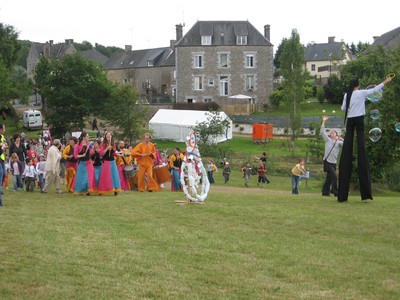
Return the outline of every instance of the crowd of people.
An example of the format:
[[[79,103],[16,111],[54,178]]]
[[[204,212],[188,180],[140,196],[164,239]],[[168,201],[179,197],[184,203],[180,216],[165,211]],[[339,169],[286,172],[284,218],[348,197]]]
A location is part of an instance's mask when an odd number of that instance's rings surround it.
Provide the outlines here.
[[[151,142],[151,133],[144,134],[143,141],[134,147],[130,145],[126,146],[124,141],[116,141],[111,132],[105,131],[103,136],[97,133],[95,141],[90,141],[88,132],[82,132],[78,138],[68,133],[61,139],[52,139],[49,131],[34,140],[28,140],[24,133],[14,134],[8,142],[5,137],[6,126],[0,123],[0,195],[0,206],[2,206],[3,187],[8,188],[8,174],[12,174],[14,193],[19,190],[33,192],[36,188],[43,193],[47,193],[54,184],[57,193],[62,194],[61,183],[65,183],[68,192],[81,195],[97,195],[112,194],[117,195],[123,191],[133,190],[152,192],[162,190],[166,181],[171,181],[171,191],[182,191],[181,166],[185,159],[184,153],[177,147],[173,149],[173,153],[168,157],[165,152],[163,157],[157,148],[156,144]],[[324,170],[327,174],[322,189],[322,196],[334,195],[340,203],[347,201],[352,169],[352,157],[354,132],[357,131],[357,140],[360,193],[363,201],[372,200],[371,185],[368,160],[365,148],[364,123],[365,107],[365,98],[391,81],[393,77],[388,76],[382,83],[371,89],[361,90],[358,78],[351,81],[344,97],[342,108],[345,112],[346,132],[344,141],[334,129],[327,134],[325,128],[328,117],[323,115],[320,133],[325,142],[324,161]],[[241,169],[246,187],[248,187],[251,175],[258,175],[258,185],[271,182],[266,176],[267,170],[266,165],[267,157],[264,151],[256,167],[247,161]],[[305,168],[305,159],[301,158],[291,170],[292,186],[292,194],[299,194],[299,182],[310,177]],[[225,157],[220,164],[225,185],[229,182],[232,169]],[[206,166],[207,177],[210,184],[214,184],[214,173],[219,170],[211,159]],[[336,173],[336,168],[339,152],[343,147],[339,165],[339,179]],[[92,126],[97,129],[97,120],[94,118]]]
[[[117,195],[123,191],[153,192],[163,190],[165,182],[171,181],[171,191],[179,192],[183,191],[180,176],[182,163],[185,158],[179,147],[174,148],[172,153],[169,157],[166,150],[162,155],[157,148],[157,144],[152,142],[150,133],[144,134],[143,141],[134,146],[125,144],[124,140],[116,141],[111,132],[105,131],[103,136],[96,135],[95,140],[91,141],[88,132],[82,132],[78,138],[68,133],[64,135],[62,139],[53,139],[49,136],[44,137],[40,135],[35,139],[27,139],[24,133],[14,135],[7,140],[5,136],[5,126],[0,123],[0,180],[3,179],[3,186],[8,188],[8,173],[13,179],[13,192],[24,191],[32,192],[36,190],[42,193],[48,193],[54,185],[56,193],[63,193],[62,185],[64,184],[68,193],[80,195],[101,195],[110,194]],[[0,197],[0,206],[2,203],[1,192]]]

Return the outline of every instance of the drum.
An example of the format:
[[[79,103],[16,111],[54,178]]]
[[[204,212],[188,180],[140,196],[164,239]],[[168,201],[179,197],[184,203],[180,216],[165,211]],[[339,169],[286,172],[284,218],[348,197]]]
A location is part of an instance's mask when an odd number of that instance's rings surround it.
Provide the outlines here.
[[[124,167],[124,172],[127,178],[130,178],[134,177],[137,171],[137,167],[138,166],[128,165]]]
[[[138,180],[137,175],[136,173],[133,177],[129,178],[128,179],[130,184],[131,190],[137,191],[138,189]]]
[[[155,166],[153,169],[154,176],[157,182],[159,183],[163,183],[169,181],[170,181],[171,178],[169,170],[168,165],[162,166],[164,165],[159,165],[161,166]]]

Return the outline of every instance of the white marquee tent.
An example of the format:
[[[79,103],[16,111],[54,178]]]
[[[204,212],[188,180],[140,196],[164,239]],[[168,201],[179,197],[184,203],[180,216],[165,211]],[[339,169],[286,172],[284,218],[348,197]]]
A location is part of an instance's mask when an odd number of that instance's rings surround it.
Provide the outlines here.
[[[207,121],[209,115],[209,111],[182,110],[160,109],[157,112],[149,122],[149,128],[153,131],[155,139],[166,139],[184,143],[191,130],[199,123]],[[216,142],[219,143],[227,140],[232,139],[232,122],[224,112],[220,112],[221,116],[229,120],[230,124],[225,133],[226,134],[221,135],[216,138]]]

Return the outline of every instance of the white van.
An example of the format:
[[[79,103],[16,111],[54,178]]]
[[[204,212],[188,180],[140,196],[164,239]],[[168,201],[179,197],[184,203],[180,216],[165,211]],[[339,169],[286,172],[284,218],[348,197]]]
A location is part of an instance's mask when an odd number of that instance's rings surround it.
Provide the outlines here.
[[[40,111],[31,109],[23,112],[23,127],[27,128],[28,130],[43,129],[43,124],[42,115]]]

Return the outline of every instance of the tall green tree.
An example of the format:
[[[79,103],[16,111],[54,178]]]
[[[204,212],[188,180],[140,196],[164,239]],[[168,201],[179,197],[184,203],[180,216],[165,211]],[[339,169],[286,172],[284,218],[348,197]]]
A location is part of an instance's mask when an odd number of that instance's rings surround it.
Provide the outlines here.
[[[287,38],[283,38],[281,42],[278,46],[274,56],[273,64],[275,68],[274,76],[275,78],[281,75],[281,70],[280,72],[281,64],[281,55],[284,47],[287,41]]]
[[[380,180],[388,170],[392,170],[400,159],[400,135],[395,129],[395,124],[399,122],[400,118],[400,107],[399,102],[400,84],[397,73],[395,77],[384,89],[384,98],[377,103],[373,103],[366,100],[366,110],[365,127],[367,140],[366,141],[366,147],[370,163],[371,177],[373,181]],[[362,88],[382,82],[387,74],[392,73],[396,73],[400,70],[400,47],[393,50],[387,51],[382,47],[370,48],[367,51],[359,55],[359,58],[342,67],[341,72],[341,79],[343,82],[343,86],[347,86],[350,79],[354,77],[358,77]],[[376,143],[368,139],[369,131],[375,127],[381,128],[382,136]],[[380,114],[378,120],[373,120],[370,116],[370,112],[374,109],[379,110]],[[352,181],[356,182],[358,168],[355,161],[353,168],[354,174]],[[356,150],[353,155],[357,155]],[[384,154],[384,159],[381,158]]]
[[[33,86],[31,80],[28,80],[22,67],[16,65],[21,47],[21,45],[18,41],[18,35],[12,26],[0,23],[0,109],[7,109],[11,107],[11,100],[17,99],[27,103],[28,95],[33,91]]]
[[[12,88],[11,91],[11,97],[14,99],[18,99],[23,103],[27,104],[28,102],[28,96],[32,93],[34,89],[34,85],[33,81],[29,78],[27,78],[27,74],[26,70],[21,66],[18,65],[14,66],[10,73],[9,80],[10,78]]]
[[[114,133],[119,139],[127,140],[130,144],[142,136],[147,108],[139,104],[138,101],[139,99],[136,93],[132,87],[128,85],[113,85],[112,92],[109,101],[106,102],[102,115],[109,123],[113,127],[118,129]]]
[[[304,87],[307,76],[307,72],[304,67],[304,48],[300,41],[300,37],[296,29],[293,29],[290,37],[285,44],[280,58],[281,64],[281,70],[284,78],[283,83],[283,97],[290,112],[290,125],[292,146],[299,135],[302,127],[301,124],[301,116],[300,105],[303,100],[304,102]]]
[[[10,105],[10,99],[12,99],[12,94],[13,90],[12,83],[9,78],[10,74],[10,72],[6,67],[2,61],[0,59],[0,110],[8,109]]]
[[[18,41],[18,34],[15,30],[13,26],[7,25],[0,23],[0,59],[9,71],[15,64],[18,58],[18,54],[20,50],[21,46]]]
[[[82,57],[78,54],[74,55],[67,55],[59,60],[49,60],[43,57],[37,67],[35,81],[41,90],[42,99],[44,99],[47,124],[51,125],[55,134],[60,135],[64,133],[68,130],[84,129],[86,118],[92,114],[99,114],[104,110],[104,105],[108,100],[112,91],[111,84],[107,79],[104,69],[93,62]]]

